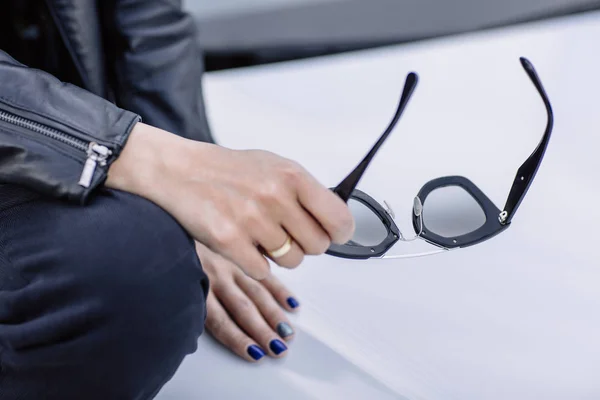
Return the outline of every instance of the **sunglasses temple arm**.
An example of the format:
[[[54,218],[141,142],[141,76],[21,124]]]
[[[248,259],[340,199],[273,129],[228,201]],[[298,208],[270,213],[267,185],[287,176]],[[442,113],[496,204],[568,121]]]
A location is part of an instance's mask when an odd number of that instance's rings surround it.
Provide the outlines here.
[[[395,115],[388,127],[365,157],[353,171],[333,190],[344,202],[347,202],[377,152],[393,130],[404,110],[413,93],[418,81],[418,76],[411,72],[407,77],[401,99]]]
[[[543,137],[537,147],[532,154],[518,170],[512,187],[509,194],[504,210],[500,217],[500,222],[504,224],[509,224],[514,216],[531,185],[540,166],[550,140],[554,120],[552,108],[549,100],[544,88],[538,75],[530,61],[525,58],[520,58],[523,67],[529,76],[543,100],[546,107],[548,118],[547,126]]]

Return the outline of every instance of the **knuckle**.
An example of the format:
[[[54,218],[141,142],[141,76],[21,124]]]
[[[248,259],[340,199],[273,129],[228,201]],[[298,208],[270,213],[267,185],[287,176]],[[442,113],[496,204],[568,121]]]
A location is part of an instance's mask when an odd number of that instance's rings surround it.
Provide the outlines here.
[[[304,175],[304,171],[302,167],[297,162],[289,160],[280,170],[280,171],[285,179],[294,183],[299,181]]]
[[[213,238],[218,247],[224,248],[228,248],[238,241],[240,236],[238,228],[234,224],[230,223],[221,223],[214,228],[213,233]]]
[[[254,297],[257,297],[263,294],[263,287],[259,284],[255,282],[252,282],[248,284],[247,289],[250,295]]]
[[[262,281],[266,279],[267,279],[270,274],[270,270],[261,268],[259,271],[254,274],[253,278],[258,281]]]
[[[216,317],[207,315],[207,328],[211,331],[214,336],[218,337],[222,337],[226,334],[227,318],[224,316]]]
[[[225,289],[225,285],[221,275],[217,274],[211,283],[211,288],[210,290],[214,293],[216,297],[220,296],[224,291]]]
[[[271,273],[269,264],[263,259],[266,262],[263,264],[258,264],[248,272],[251,272],[250,277],[251,278],[257,281],[262,281],[266,279],[270,276],[270,272]]]
[[[246,298],[237,298],[232,303],[232,308],[231,312],[237,315],[242,316],[248,316],[250,312],[254,310],[254,307],[250,299]]]
[[[251,229],[256,227],[264,221],[263,215],[259,207],[256,203],[252,201],[248,201],[245,208],[243,217],[245,224],[245,226]]]
[[[271,204],[277,202],[282,198],[285,191],[281,182],[275,179],[269,179],[262,182],[256,193],[258,200],[262,203]]]

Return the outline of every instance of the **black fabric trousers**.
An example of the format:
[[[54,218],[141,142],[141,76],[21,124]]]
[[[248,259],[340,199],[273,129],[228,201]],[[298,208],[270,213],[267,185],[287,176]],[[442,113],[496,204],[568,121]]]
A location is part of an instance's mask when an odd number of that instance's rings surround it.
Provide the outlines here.
[[[0,185],[0,400],[139,400],[152,399],[171,378],[186,355],[195,352],[198,338],[203,332],[206,313],[205,301],[208,289],[208,280],[202,269],[191,238],[171,216],[149,201],[126,193],[103,189],[87,206],[80,206],[42,197],[16,186]]]

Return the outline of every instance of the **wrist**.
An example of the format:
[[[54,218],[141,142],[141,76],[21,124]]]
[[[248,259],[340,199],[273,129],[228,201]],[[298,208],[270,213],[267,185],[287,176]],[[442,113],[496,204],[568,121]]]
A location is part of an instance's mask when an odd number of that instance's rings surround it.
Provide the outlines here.
[[[186,169],[182,166],[188,158],[186,154],[190,144],[188,140],[166,131],[138,122],[133,129],[120,155],[109,168],[106,186],[112,188],[132,193],[148,199],[158,203],[165,184],[173,180],[179,174],[175,171]]]

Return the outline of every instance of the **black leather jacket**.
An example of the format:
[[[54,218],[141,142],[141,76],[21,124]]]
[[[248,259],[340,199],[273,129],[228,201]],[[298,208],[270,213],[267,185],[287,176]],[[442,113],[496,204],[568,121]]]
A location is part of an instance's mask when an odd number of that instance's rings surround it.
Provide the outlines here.
[[[4,45],[0,49],[11,48],[25,59],[42,65],[23,65],[5,51],[0,50],[0,184],[17,184],[47,195],[83,204],[105,180],[108,167],[117,159],[134,124],[139,120],[182,136],[201,141],[213,141],[205,115],[201,82],[203,70],[203,58],[197,42],[197,32],[193,19],[183,11],[181,0],[35,0],[36,11],[16,16],[4,11],[3,31]],[[27,49],[33,49],[32,40],[42,44],[36,52],[47,52],[46,58],[28,58]],[[21,10],[25,0],[8,0],[15,6],[11,10]],[[58,65],[55,76],[48,72]]]

